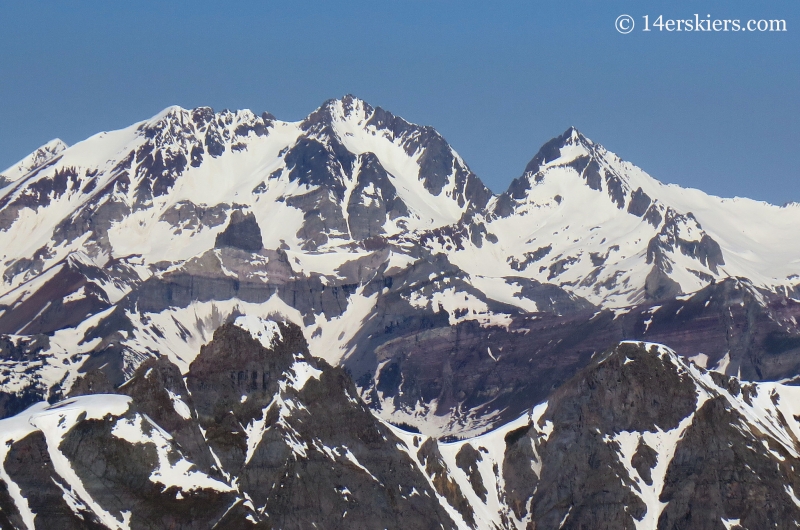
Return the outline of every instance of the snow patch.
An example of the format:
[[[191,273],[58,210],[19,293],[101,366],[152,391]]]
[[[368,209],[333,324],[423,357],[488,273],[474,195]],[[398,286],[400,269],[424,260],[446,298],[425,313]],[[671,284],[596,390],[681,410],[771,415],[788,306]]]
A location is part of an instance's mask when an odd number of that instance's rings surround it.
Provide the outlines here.
[[[166,389],[172,402],[175,410],[182,418],[189,421],[192,417],[191,411],[187,404],[182,400],[180,396],[171,391],[172,390]]]
[[[236,318],[233,324],[249,332],[253,338],[257,340],[267,349],[273,349],[275,342],[283,339],[278,324],[271,320],[266,320],[253,315],[244,315]]]
[[[729,519],[721,518],[721,521],[727,530],[732,530],[737,527],[740,527],[740,519]]]
[[[708,355],[703,353],[699,353],[696,355],[688,358],[688,360],[705,369],[708,367],[708,363],[709,359]]]
[[[66,303],[80,300],[86,297],[86,293],[85,286],[82,286],[76,291],[70,294],[63,298],[62,302],[66,304]]]
[[[289,369],[291,373],[287,374],[290,381],[290,386],[296,390],[301,391],[309,379],[313,378],[318,379],[322,373],[322,371],[314,367],[304,360],[298,360],[296,355],[295,357],[295,361]]]
[[[725,354],[717,363],[712,369],[717,372],[724,374],[726,374],[731,361],[730,352],[726,352]]]

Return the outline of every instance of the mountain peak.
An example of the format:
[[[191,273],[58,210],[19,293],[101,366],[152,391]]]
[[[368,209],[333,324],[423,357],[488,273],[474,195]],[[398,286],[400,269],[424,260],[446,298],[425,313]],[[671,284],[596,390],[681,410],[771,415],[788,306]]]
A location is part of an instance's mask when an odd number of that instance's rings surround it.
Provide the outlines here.
[[[570,126],[561,136],[564,141],[564,145],[575,145],[582,144],[588,146],[595,145],[592,141],[584,135],[574,126]]]
[[[558,136],[553,138],[544,144],[525,168],[525,173],[535,173],[550,162],[563,157],[562,150],[570,147],[584,150],[587,154],[594,144],[573,126],[570,126],[565,132]]]
[[[570,141],[570,140],[574,141],[584,136],[582,134],[574,125],[570,125],[561,135],[557,136],[565,141]]]
[[[49,162],[58,156],[68,148],[68,144],[57,138],[46,143],[38,148],[30,154],[0,173],[0,188],[7,184],[18,180],[34,170]]]
[[[182,107],[178,105],[170,105],[158,113],[149,120],[147,121],[157,122],[167,117],[172,116],[177,116],[187,111],[187,110]]]
[[[68,145],[59,138],[55,138],[43,145],[40,149],[53,153],[57,154],[67,149]]]
[[[302,124],[302,129],[307,130],[316,129],[331,125],[333,121],[346,121],[354,118],[358,122],[368,118],[374,113],[375,108],[365,101],[351,94],[348,94],[340,98],[327,100],[318,108],[306,117]]]

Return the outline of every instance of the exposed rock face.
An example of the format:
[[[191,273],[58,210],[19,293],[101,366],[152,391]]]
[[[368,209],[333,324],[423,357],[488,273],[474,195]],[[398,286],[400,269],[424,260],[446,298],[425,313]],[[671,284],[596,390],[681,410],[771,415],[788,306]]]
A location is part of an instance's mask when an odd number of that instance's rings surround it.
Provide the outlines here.
[[[660,499],[667,504],[658,521],[658,529],[681,528],[718,529],[721,520],[738,520],[741,528],[789,527],[799,518],[800,510],[793,493],[800,485],[797,469],[800,464],[796,451],[792,451],[764,436],[758,430],[743,428],[747,421],[723,396],[708,400],[697,412],[686,434],[680,442],[668,469]],[[769,450],[768,455],[751,450],[757,444]]]
[[[361,165],[357,180],[357,184],[352,192],[347,208],[348,220],[348,231],[353,238],[360,241],[387,234],[384,227],[388,219],[392,220],[409,215],[408,209],[404,202],[398,197],[396,189],[392,183],[389,175],[374,154],[366,153],[360,160]]]
[[[601,520],[604,528],[636,528],[633,519],[642,520],[647,508],[643,501],[633,492],[634,478],[629,476],[623,463],[618,461],[614,444],[603,439],[601,433],[615,434],[620,432],[667,431],[677,428],[680,420],[693,412],[696,404],[695,386],[689,377],[679,373],[676,367],[663,361],[655,352],[645,352],[642,347],[627,344],[620,347],[612,357],[582,373],[579,381],[566,385],[552,396],[545,421],[553,421],[553,431],[539,452],[542,463],[542,471],[536,492],[531,494],[532,518],[553,529],[569,512],[570,528],[580,528],[595,525]],[[583,506],[570,506],[575,498],[586,499]]]
[[[659,234],[651,239],[647,248],[647,263],[653,263],[653,267],[647,277],[645,284],[645,293],[647,298],[654,300],[659,300],[672,297],[681,293],[681,285],[669,277],[673,267],[673,261],[667,256],[678,251],[682,254],[698,261],[714,275],[718,272],[717,266],[726,265],[718,243],[702,231],[701,227],[692,214],[680,215],[671,209],[667,209],[664,224]],[[684,239],[684,234],[691,234],[702,233],[700,239]],[[712,277],[698,271],[692,271],[700,277]]]
[[[771,412],[759,413],[753,399],[729,393],[730,380],[710,377],[707,371],[681,363],[677,356],[654,345],[626,343],[601,356],[550,396],[546,410],[529,424],[507,433],[503,474],[509,507],[527,528],[653,528],[723,528],[739,524],[741,528],[790,527],[800,518],[800,503],[793,501],[799,446],[795,437],[800,424],[774,408],[795,391],[763,385],[751,390]]]
[[[117,290],[120,286],[124,289],[137,285],[139,278],[123,261],[102,268],[87,260],[85,255],[75,254],[68,257],[50,269],[41,282],[35,282],[25,288],[12,291],[0,298],[0,308],[13,307],[13,311],[4,311],[0,316],[0,333],[26,335],[51,334],[57,330],[76,326],[85,320],[87,316],[94,315],[109,308],[119,297]]]
[[[726,254],[741,256],[738,238],[730,229],[733,223],[738,226],[736,234],[749,233],[748,225],[758,225],[763,219],[750,219],[745,201],[701,198],[685,190],[664,186],[571,128],[543,146],[518,179],[486,209],[486,231],[501,235],[497,243],[504,248],[507,264],[530,278],[554,283],[595,303],[625,306],[648,300],[658,300],[693,291],[729,276],[746,276],[760,285],[773,284],[767,277],[756,279],[752,272],[730,273],[737,266],[726,260]],[[516,234],[527,231],[527,226],[539,226],[528,236],[519,239]],[[763,240],[770,240],[775,234],[763,233]],[[773,277],[783,277],[786,273],[776,270]],[[759,259],[756,252],[744,260]],[[721,210],[729,208],[730,214],[721,214]]]
[[[252,252],[257,252],[263,248],[261,230],[256,220],[255,216],[251,213],[243,214],[240,210],[235,210],[232,214],[228,225],[226,229],[217,235],[215,245],[217,247],[231,247]]]
[[[205,348],[192,365],[187,382],[196,404],[200,423],[210,446],[226,471],[239,477],[240,484],[269,523],[284,528],[304,528],[316,524],[325,528],[378,527],[421,527],[427,524],[451,526],[451,520],[434,501],[430,487],[410,460],[394,448],[398,441],[390,431],[378,423],[355,397],[355,387],[342,371],[310,358],[301,330],[296,326],[279,324],[274,332],[274,347],[269,351],[238,327],[224,326],[216,332],[214,341]],[[258,445],[253,445],[255,435],[262,436]],[[408,496],[415,488],[422,496]]]
[[[479,470],[478,463],[483,460],[481,452],[477,450],[468,443],[464,444],[456,455],[455,461],[457,466],[469,477],[470,485],[477,496],[486,503],[488,491]]]
[[[71,260],[65,269],[77,279],[65,285],[63,302],[50,303],[46,290],[55,288],[51,281],[1,316],[0,322],[11,322],[18,310],[43,317],[60,305],[75,306],[96,292],[101,300],[120,295],[109,287],[116,284],[133,289],[110,313],[106,303],[89,309],[101,315],[91,326],[83,327],[73,346],[41,336],[7,339],[9,347],[2,350],[6,365],[0,377],[24,377],[27,385],[2,395],[2,414],[11,416],[40,399],[58,400],[67,393],[76,377],[100,368],[111,386],[122,384],[136,366],[156,352],[185,348],[172,358],[185,372],[197,351],[223,321],[240,310],[234,305],[213,313],[231,298],[255,305],[280,301],[308,316],[321,315],[330,320],[347,316],[353,300],[370,296],[373,304],[354,333],[342,339],[340,330],[325,336],[313,318],[305,320],[310,338],[329,348],[338,338],[349,353],[344,363],[357,381],[361,395],[387,420],[415,425],[428,434],[474,434],[513,419],[541,400],[585,365],[589,358],[621,339],[633,337],[665,343],[687,357],[705,356],[705,365],[755,380],[773,380],[796,376],[798,303],[734,280],[718,283],[692,296],[638,306],[621,315],[602,311],[554,286],[514,277],[498,285],[515,289],[519,300],[535,301],[538,312],[527,316],[517,307],[487,299],[466,274],[440,255],[419,259],[416,264],[400,271],[386,269],[385,256],[395,247],[391,246],[339,269],[339,278],[300,275],[292,269],[294,262],[284,250],[251,252],[229,247],[214,250],[140,283],[130,263],[122,260],[113,275]],[[35,376],[43,364],[59,371],[52,384]],[[180,315],[180,309],[202,308],[199,303],[213,311]],[[430,413],[449,418],[431,430]],[[145,349],[129,339],[136,335],[148,337]],[[52,321],[43,331],[62,328],[64,322]]]
[[[30,511],[37,514],[36,522],[41,528],[53,527],[71,529],[94,528],[104,528],[97,517],[87,510],[72,510],[64,496],[63,483],[50,478],[57,476],[50,456],[45,438],[40,431],[30,434],[13,445],[6,456],[5,467],[9,477],[26,497]],[[26,521],[20,516],[18,508],[14,507],[5,513],[9,516],[9,528],[25,528]]]
[[[647,299],[652,300],[662,300],[674,297],[681,293],[680,284],[671,279],[665,269],[669,266],[663,261],[659,261],[653,267],[645,280],[644,292]]]
[[[197,205],[190,201],[181,201],[166,210],[159,218],[175,228],[177,234],[187,231],[191,233],[196,233],[206,227],[217,227],[225,222],[225,214],[230,206],[226,204],[219,204],[213,207],[209,208]],[[235,210],[231,217],[235,216],[240,223],[243,219],[240,210]]]
[[[800,346],[797,329],[794,324],[800,315],[800,305],[795,300],[773,295],[756,288],[748,281],[737,279],[729,279],[710,286],[690,296],[681,296],[675,299],[662,301],[637,315],[633,312],[625,316],[632,326],[626,328],[626,335],[668,344],[682,355],[694,359],[709,368],[714,368],[729,375],[739,374],[743,379],[765,381],[794,378],[800,368],[796,361]]]
[[[375,108],[351,95],[347,95],[340,100],[330,100],[304,120],[302,127],[311,135],[328,140],[336,137],[347,142],[336,129],[335,122],[354,117],[363,118],[368,129],[400,145],[407,156],[418,155],[419,179],[427,192],[434,196],[441,196],[445,193],[455,200],[460,208],[465,208],[467,212],[478,211],[486,206],[492,194],[455,154],[441,135],[432,128],[412,124],[379,107]],[[452,192],[445,192],[445,186],[452,186]]]
[[[652,201],[652,200],[640,187],[631,195],[631,200],[628,206],[628,212],[641,217],[646,214]]]

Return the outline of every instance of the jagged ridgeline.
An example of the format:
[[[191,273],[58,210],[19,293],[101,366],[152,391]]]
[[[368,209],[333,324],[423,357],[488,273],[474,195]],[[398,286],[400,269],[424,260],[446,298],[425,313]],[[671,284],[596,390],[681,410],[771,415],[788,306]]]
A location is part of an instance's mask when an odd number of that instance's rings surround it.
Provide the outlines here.
[[[219,527],[771,528],[794,517],[793,435],[798,419],[735,386],[772,395],[769,384],[791,385],[800,373],[800,206],[717,198],[698,191],[663,184],[571,128],[544,145],[507,191],[495,196],[433,127],[415,125],[352,96],[329,101],[300,122],[284,122],[268,113],[170,107],[154,117],[118,131],[104,132],[70,147],[55,139],[3,172],[0,178],[0,418],[21,434],[10,437],[0,491],[0,522],[14,527],[191,527],[190,519],[223,521]],[[562,442],[597,456],[585,465],[537,445],[566,389],[624,339],[663,344],[670,354],[650,354],[697,381],[729,389],[727,404],[710,400],[680,407],[673,393],[651,401],[647,392],[627,396],[634,405],[661,410],[667,403],[711,421],[746,422],[760,463],[744,459],[744,453],[663,452],[659,431],[679,446],[689,437],[685,415],[619,429],[610,424],[574,432]],[[290,366],[248,348],[232,323],[277,322],[262,329],[262,336],[279,337],[315,371],[336,375],[350,405],[370,416],[335,416],[346,412],[317,409],[338,404],[279,397],[299,375]],[[326,468],[305,476],[301,493],[269,493],[313,445],[337,477],[354,473],[361,478],[344,481],[333,499],[306,506],[317,486],[339,487]],[[290,432],[264,415],[280,398],[323,416],[292,430],[303,435],[292,445]],[[744,469],[766,478],[773,449],[786,459],[768,492],[756,494],[778,511],[758,510]],[[724,479],[693,475],[689,466],[670,476],[675,454],[680,462],[718,461],[736,472]],[[266,437],[280,434],[272,474],[248,467]],[[354,436],[378,453],[359,453],[355,441],[331,441],[313,430],[363,426]],[[772,446],[760,421],[775,421],[788,457]],[[378,454],[379,446],[396,456],[381,456],[390,468],[365,463],[368,454]],[[239,336],[238,347],[219,347],[218,334]],[[701,495],[708,484],[725,484],[718,498]],[[630,449],[618,436],[637,431],[636,448]],[[142,460],[129,483],[121,466]],[[121,453],[83,462],[106,446]],[[23,466],[41,466],[28,485]],[[776,390],[792,408],[791,386]],[[358,501],[378,483],[387,491]],[[697,441],[721,426],[698,428]],[[85,455],[77,454],[87,428]]]

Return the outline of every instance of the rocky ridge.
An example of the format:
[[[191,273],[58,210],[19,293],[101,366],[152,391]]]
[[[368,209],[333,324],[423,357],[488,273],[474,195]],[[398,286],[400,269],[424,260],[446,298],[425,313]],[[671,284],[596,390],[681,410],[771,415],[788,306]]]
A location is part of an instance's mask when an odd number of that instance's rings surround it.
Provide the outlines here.
[[[587,365],[520,418],[480,436],[447,443],[374,418],[345,371],[311,357],[299,326],[241,315],[219,327],[191,365],[186,377],[166,358],[146,360],[127,383],[115,389],[98,369],[86,375],[66,400],[53,404],[41,403],[0,422],[0,528],[254,528],[457,528],[462,529],[589,528],[792,528],[800,518],[800,503],[797,499],[800,427],[797,388],[776,383],[750,383],[704,369],[660,345],[628,341],[592,357]]]

